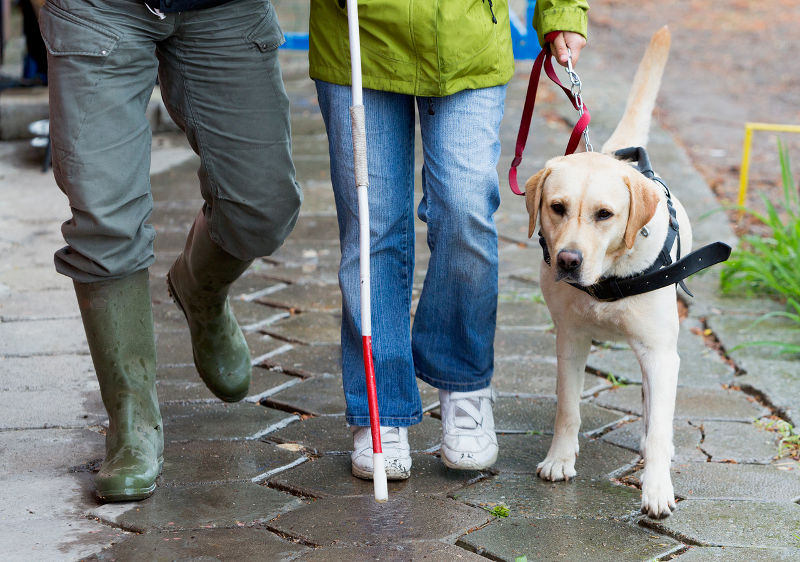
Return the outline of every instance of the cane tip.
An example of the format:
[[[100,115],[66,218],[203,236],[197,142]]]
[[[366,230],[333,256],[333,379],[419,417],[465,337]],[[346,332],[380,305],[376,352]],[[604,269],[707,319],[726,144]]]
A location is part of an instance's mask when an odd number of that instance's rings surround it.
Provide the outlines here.
[[[373,480],[375,501],[379,503],[384,503],[388,501],[388,486],[384,463],[383,454],[378,453],[373,455]]]

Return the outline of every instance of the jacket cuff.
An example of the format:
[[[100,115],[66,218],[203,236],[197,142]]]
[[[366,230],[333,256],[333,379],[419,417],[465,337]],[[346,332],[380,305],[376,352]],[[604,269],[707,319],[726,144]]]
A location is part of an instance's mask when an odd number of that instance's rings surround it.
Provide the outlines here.
[[[588,20],[587,13],[588,7],[583,3],[585,7],[581,6],[571,7],[558,7],[546,8],[539,12],[538,6],[541,2],[537,2],[537,8],[534,14],[533,25],[537,32],[538,39],[541,46],[546,44],[545,36],[551,32],[556,31],[568,31],[575,32],[587,37]]]

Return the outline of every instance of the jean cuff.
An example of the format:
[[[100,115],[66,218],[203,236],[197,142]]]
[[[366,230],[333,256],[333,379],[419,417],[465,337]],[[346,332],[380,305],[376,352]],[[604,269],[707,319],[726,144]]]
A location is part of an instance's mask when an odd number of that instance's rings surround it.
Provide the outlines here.
[[[475,381],[461,382],[457,382],[435,378],[422,372],[418,369],[415,369],[417,378],[440,390],[462,392],[468,392],[480,390],[490,386],[493,373],[493,370],[479,380]]]
[[[422,421],[422,414],[421,411],[418,415],[406,417],[388,417],[380,416],[380,425],[390,427],[407,427],[418,424]],[[369,416],[352,416],[346,415],[346,421],[349,426],[358,426],[365,427],[371,425]]]

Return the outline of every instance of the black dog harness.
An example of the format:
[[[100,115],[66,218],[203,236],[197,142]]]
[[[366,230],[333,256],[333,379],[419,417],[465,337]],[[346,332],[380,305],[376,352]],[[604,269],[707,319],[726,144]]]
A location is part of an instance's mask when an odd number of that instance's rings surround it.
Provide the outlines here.
[[[722,242],[715,242],[705,246],[681,258],[679,225],[669,189],[661,178],[654,175],[646,150],[642,147],[631,147],[616,151],[613,155],[622,160],[636,162],[635,168],[646,177],[661,184],[665,191],[670,219],[666,237],[661,250],[654,263],[642,271],[626,277],[607,277],[590,286],[586,286],[570,282],[569,284],[602,301],[614,301],[627,297],[652,291],[677,283],[689,296],[693,296],[684,283],[684,279],[697,272],[728,259],[732,247]],[[551,266],[551,258],[545,240],[540,231],[539,240],[547,265]],[[677,240],[676,262],[671,259],[671,250]]]

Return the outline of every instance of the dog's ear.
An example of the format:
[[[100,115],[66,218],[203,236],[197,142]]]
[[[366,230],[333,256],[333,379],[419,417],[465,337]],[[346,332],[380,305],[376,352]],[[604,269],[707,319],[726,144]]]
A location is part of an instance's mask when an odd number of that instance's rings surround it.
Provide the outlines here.
[[[659,196],[649,180],[643,177],[631,178],[625,177],[624,180],[630,192],[630,206],[628,219],[624,236],[624,240],[625,244],[628,249],[632,248],[639,232],[653,217],[659,202]]]
[[[542,188],[545,180],[551,171],[548,167],[541,170],[528,179],[525,186],[526,205],[529,216],[529,229],[528,233],[529,239],[534,234],[541,202]]]

